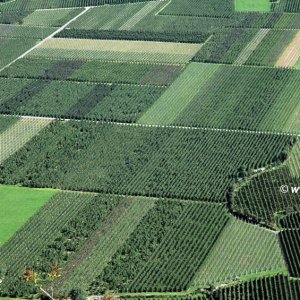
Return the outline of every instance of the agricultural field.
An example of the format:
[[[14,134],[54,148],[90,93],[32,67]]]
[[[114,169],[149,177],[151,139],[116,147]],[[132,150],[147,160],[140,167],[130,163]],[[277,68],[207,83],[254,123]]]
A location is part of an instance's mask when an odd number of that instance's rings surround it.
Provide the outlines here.
[[[19,120],[15,121],[7,127],[7,128],[0,132],[0,140],[1,144],[0,153],[0,165],[8,158],[16,152],[21,148],[28,142],[43,129],[50,124],[51,120],[42,120],[26,118],[20,118]],[[3,125],[6,127],[6,124]]]
[[[289,190],[292,187],[297,187],[299,180],[299,141],[293,148],[289,157],[284,164],[276,168],[256,170],[249,181],[237,185],[236,190],[232,197],[232,209],[240,212],[241,214],[250,216],[260,221],[276,227],[275,223],[281,224],[283,217],[300,210],[300,198],[298,193],[285,193],[281,192],[280,187],[283,185],[288,187]]]
[[[0,300],[59,299],[84,300],[88,296],[110,300],[298,300],[300,291],[300,101],[300,0],[0,0]]]
[[[201,44],[188,44],[165,42],[132,41],[116,40],[112,41],[108,40],[72,39],[55,38],[57,39],[51,39],[30,53],[29,57],[40,57],[66,59],[91,59],[109,61],[126,61],[165,63],[185,63],[189,61],[201,47]]]
[[[273,66],[278,65],[279,61],[285,59],[281,58],[288,47],[295,37],[298,31],[290,30],[272,30],[268,32],[268,33],[262,41],[258,46],[253,52],[249,58],[245,63],[248,64],[254,65]]]
[[[299,132],[295,126],[297,122],[300,108],[298,101],[300,91],[299,88],[300,72],[292,70],[283,70],[267,68],[241,67],[236,67],[214,64],[191,63],[172,84],[168,90],[142,115],[138,122],[144,124],[171,124],[184,126],[239,129],[248,130],[258,130],[278,132]],[[265,82],[269,82],[267,88]]]
[[[243,221],[231,218],[204,262],[199,269],[197,274],[193,280],[192,287],[202,286],[230,281],[232,278],[259,273],[278,272],[286,272],[286,268],[284,260],[281,254],[279,243],[276,232],[272,232],[256,225],[250,224]]]
[[[270,11],[271,7],[271,2],[268,0],[235,0],[235,10],[243,12],[244,11],[255,11],[266,12]]]
[[[2,164],[1,183],[15,184],[19,183],[32,186],[62,187],[69,189],[143,195],[148,196],[162,196],[189,199],[204,199],[223,202],[231,179],[238,175],[238,169],[244,165],[247,171],[275,163],[279,163],[285,159],[284,153],[289,149],[292,142],[292,137],[278,134],[242,133],[199,129],[155,128],[140,126],[99,124],[74,121],[53,123],[15,155]],[[103,141],[109,142],[112,148],[107,148]],[[77,176],[78,172],[83,172],[80,181]],[[49,169],[47,161],[52,161]],[[169,177],[170,171],[174,176]]]
[[[1,248],[15,233],[17,231],[26,223],[28,219],[38,211],[51,197],[55,195],[56,191],[41,189],[39,190],[20,187],[6,186],[0,186],[1,200],[0,227],[1,234],[0,245]]]
[[[48,27],[46,26],[55,27],[59,27],[63,25],[73,18],[81,12],[84,10],[80,9],[73,9],[51,10],[36,10],[28,15],[24,18],[22,19],[21,24],[24,26],[43,26]]]

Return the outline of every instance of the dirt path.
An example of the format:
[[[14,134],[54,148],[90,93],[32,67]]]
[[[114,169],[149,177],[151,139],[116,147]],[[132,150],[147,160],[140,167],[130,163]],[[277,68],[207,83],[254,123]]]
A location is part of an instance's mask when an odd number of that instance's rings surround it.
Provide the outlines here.
[[[297,62],[300,56],[300,32],[299,30],[292,42],[290,43],[281,56],[278,60],[276,64],[277,67],[293,67]]]
[[[68,25],[74,21],[82,15],[86,13],[91,7],[86,7],[85,10],[80,13],[72,19],[59,28],[47,37],[28,50],[12,61],[8,64],[2,68],[1,67],[0,72],[7,68],[15,62],[20,59],[24,57],[29,53],[38,47],[45,42],[53,37],[58,33],[65,29]]]

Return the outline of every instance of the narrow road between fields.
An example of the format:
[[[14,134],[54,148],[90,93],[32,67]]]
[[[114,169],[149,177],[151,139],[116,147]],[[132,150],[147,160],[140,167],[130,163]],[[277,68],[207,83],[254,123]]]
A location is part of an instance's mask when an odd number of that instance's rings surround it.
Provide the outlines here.
[[[122,126],[142,127],[163,128],[183,129],[188,130],[203,130],[219,132],[245,133],[248,134],[265,134],[284,135],[291,136],[300,137],[300,134],[294,133],[282,132],[262,131],[248,130],[234,129],[220,128],[198,127],[189,126],[171,125],[155,125],[151,124],[131,123],[120,122],[106,121],[101,121],[85,119],[84,121],[87,122],[103,124],[110,124]],[[56,121],[82,121],[82,119],[68,118],[49,117],[31,116],[12,114],[0,114],[0,116],[13,117],[19,117],[25,119],[39,120]]]
[[[91,7],[85,7],[85,10],[80,13],[72,19],[70,20],[66,23],[51,34],[44,39],[39,42],[34,46],[22,54],[18,57],[2,68],[1,67],[0,72],[7,68],[17,61],[18,60],[24,57],[29,53],[35,49],[48,40],[52,38],[58,33],[65,29],[68,25],[87,12]]]

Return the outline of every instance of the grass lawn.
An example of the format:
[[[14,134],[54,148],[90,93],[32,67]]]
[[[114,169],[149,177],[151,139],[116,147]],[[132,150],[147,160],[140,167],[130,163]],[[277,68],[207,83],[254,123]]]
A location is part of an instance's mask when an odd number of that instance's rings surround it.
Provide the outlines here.
[[[270,11],[271,7],[271,2],[268,0],[235,0],[235,10],[238,11],[257,11],[266,12]]]
[[[0,186],[0,208],[1,206],[0,215],[0,246],[2,246],[6,241],[10,239],[17,230],[22,227],[31,216],[41,207],[47,202],[50,197],[58,192],[50,190],[35,189],[11,186]]]

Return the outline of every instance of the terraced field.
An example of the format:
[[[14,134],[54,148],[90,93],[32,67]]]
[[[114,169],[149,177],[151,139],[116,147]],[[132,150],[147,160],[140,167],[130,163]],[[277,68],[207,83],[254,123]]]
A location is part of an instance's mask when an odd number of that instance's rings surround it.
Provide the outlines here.
[[[300,8],[298,0],[164,0],[160,1],[120,0],[0,0],[0,300],[39,299],[60,299],[85,300],[87,295],[108,300],[284,300],[298,300],[300,292],[300,197],[300,49]]]

